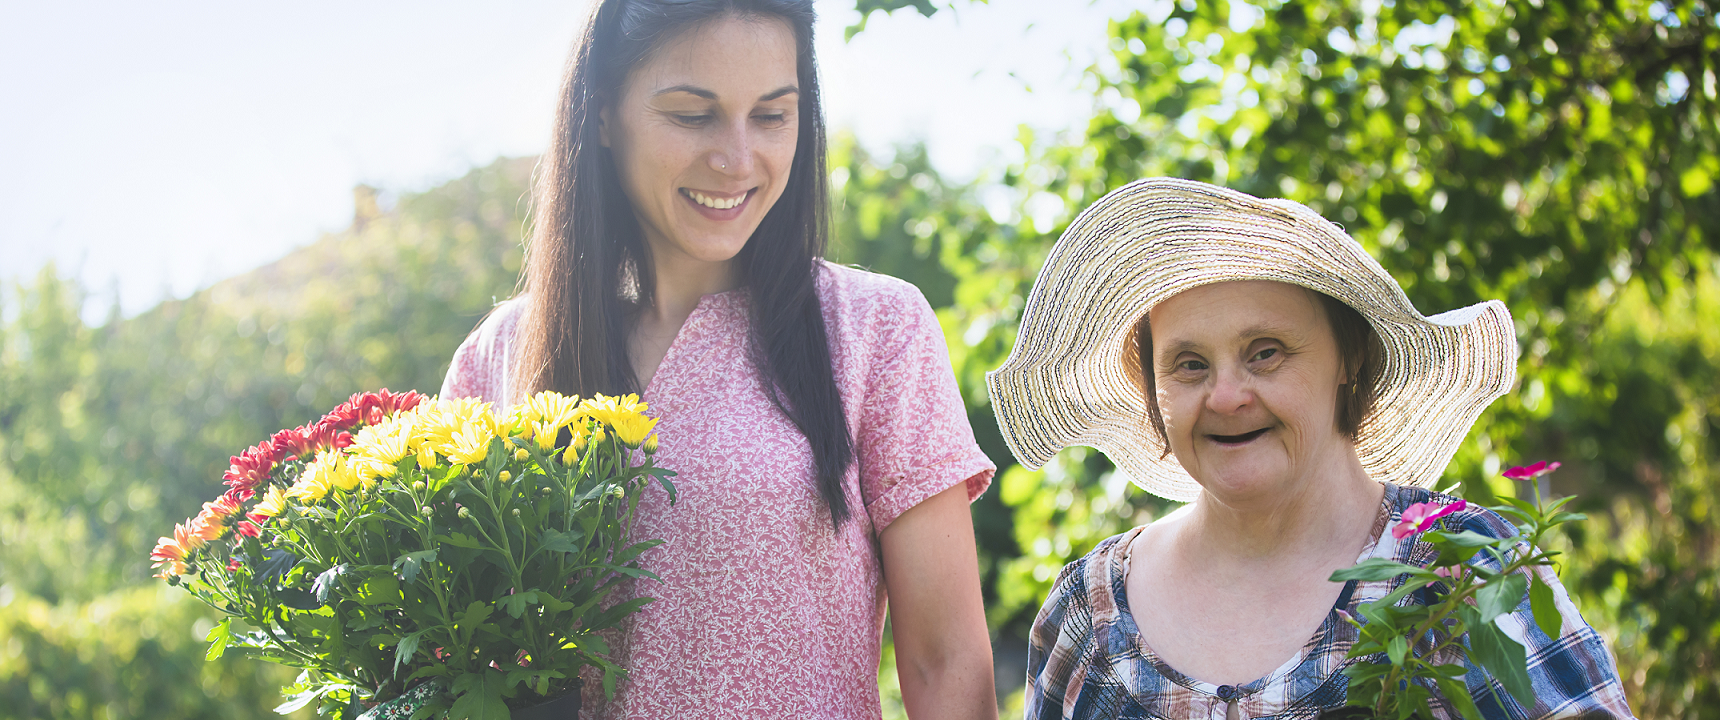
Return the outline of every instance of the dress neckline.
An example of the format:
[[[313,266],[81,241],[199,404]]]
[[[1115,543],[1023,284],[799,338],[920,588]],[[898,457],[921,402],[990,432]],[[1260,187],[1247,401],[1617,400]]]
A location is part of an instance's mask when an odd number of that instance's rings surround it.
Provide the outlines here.
[[[1133,617],[1125,588],[1125,583],[1131,560],[1133,542],[1148,525],[1142,525],[1120,536],[1117,542],[1123,547],[1109,558],[1107,576],[1110,583],[1117,615],[1114,621],[1135,651],[1164,677],[1174,683],[1199,693],[1227,701],[1245,698],[1269,686],[1293,672],[1309,658],[1309,649],[1320,645],[1334,623],[1344,622],[1335,614],[1353,602],[1358,583],[1354,580],[1347,581],[1321,623],[1297,653],[1265,676],[1241,685],[1220,685],[1186,675],[1165,662],[1145,641]],[[1397,494],[1395,486],[1384,482],[1385,490],[1367,541],[1356,558],[1358,563],[1374,554],[1392,516]],[[1145,699],[1137,696],[1136,700],[1146,706]],[[1131,695],[1135,695],[1135,688],[1129,688]]]
[[[687,352],[686,346],[697,331],[694,326],[703,324],[708,316],[739,306],[746,301],[747,295],[743,286],[724,291],[702,295],[693,310],[683,322],[650,380],[640,393],[641,399],[648,403],[656,402],[656,396],[664,384],[664,376],[677,368],[679,357]]]

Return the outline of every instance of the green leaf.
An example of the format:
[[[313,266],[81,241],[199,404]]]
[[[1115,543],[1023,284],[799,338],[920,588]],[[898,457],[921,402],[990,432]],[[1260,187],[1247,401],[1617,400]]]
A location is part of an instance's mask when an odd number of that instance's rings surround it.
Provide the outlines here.
[[[1477,595],[1478,606],[1482,623],[1490,623],[1498,616],[1512,612],[1520,605],[1528,588],[1528,578],[1522,573],[1513,573],[1508,575],[1494,578],[1481,588]]]
[[[1392,666],[1387,664],[1362,662],[1351,664],[1343,669],[1342,674],[1351,678],[1352,682],[1365,680],[1371,678],[1382,676],[1391,671]]]
[[[275,592],[276,599],[286,607],[301,610],[314,610],[322,606],[322,603],[318,602],[315,596],[304,590],[296,588],[287,588]]]
[[[322,685],[298,693],[287,695],[287,701],[275,707],[274,712],[283,715],[291,714],[305,707],[311,702],[333,688],[327,685]]]
[[[1432,573],[1422,568],[1381,558],[1369,558],[1354,566],[1336,571],[1328,579],[1333,582],[1342,582],[1350,580],[1370,581],[1387,580],[1405,574]]]
[[[1409,649],[1409,645],[1407,639],[1401,635],[1393,637],[1387,645],[1387,654],[1393,666],[1402,666]]]
[[[1524,647],[1506,634],[1493,622],[1484,622],[1470,627],[1469,636],[1473,659],[1497,679],[1513,697],[1526,706],[1534,705],[1533,687],[1526,670],[1526,652]]]
[[[314,581],[312,590],[317,601],[322,604],[327,604],[335,589],[339,577],[346,573],[350,567],[343,563],[332,566],[318,575]]]
[[[414,582],[420,571],[423,564],[435,562],[438,550],[432,549],[406,553],[395,560],[392,567],[400,580],[406,583]]]
[[[547,530],[542,534],[539,550],[544,551],[570,553],[576,553],[580,551],[579,542],[584,538],[579,531],[562,532],[562,531],[553,530]]]
[[[1465,530],[1457,533],[1441,532],[1437,535],[1455,547],[1479,548],[1500,543],[1501,539],[1492,537],[1469,530]]]
[[[261,560],[252,560],[253,555],[246,559],[252,564],[256,581],[266,583],[277,581],[299,563],[300,558],[283,549],[276,548],[263,551]]]
[[[410,663],[418,648],[422,637],[425,633],[434,628],[425,628],[404,636],[397,644],[392,674],[397,676],[399,668],[402,663]]]
[[[521,616],[528,605],[537,604],[539,593],[535,591],[522,592],[505,596],[499,601],[510,616],[517,618]]]
[[[614,555],[613,562],[618,565],[625,565],[635,559],[644,551],[663,544],[666,540],[658,539],[653,539],[637,543],[619,552]]]
[[[1437,677],[1436,682],[1447,702],[1454,706],[1465,720],[1484,720],[1473,700],[1466,684],[1460,680],[1443,677]]]
[[[501,673],[493,669],[486,669],[479,673],[470,673],[456,677],[451,690],[458,696],[448,712],[449,720],[509,720],[510,714],[502,695],[504,679]]]
[[[233,635],[231,627],[231,617],[222,620],[213,627],[207,635],[205,639],[212,642],[205,656],[205,660],[214,660],[222,657],[228,647],[233,641]]]
[[[1536,575],[1529,590],[1531,608],[1536,624],[1548,638],[1559,638],[1562,627],[1562,617],[1557,607],[1554,590]]]
[[[361,586],[361,591],[356,600],[363,605],[398,604],[402,597],[398,581],[391,575],[382,575],[369,578]]]
[[[472,537],[463,533],[456,532],[445,535],[438,535],[434,537],[435,541],[441,543],[458,547],[473,549],[488,549],[487,547]]]

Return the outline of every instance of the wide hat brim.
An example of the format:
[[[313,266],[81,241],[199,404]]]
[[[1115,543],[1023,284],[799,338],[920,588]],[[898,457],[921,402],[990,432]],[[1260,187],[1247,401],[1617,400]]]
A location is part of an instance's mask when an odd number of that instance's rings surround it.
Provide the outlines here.
[[[1190,501],[1201,488],[1164,446],[1152,427],[1144,395],[1126,368],[1124,357],[1134,324],[1157,304],[1190,288],[1218,282],[1253,280],[1285,282],[1316,290],[1352,306],[1371,324],[1385,351],[1373,411],[1360,428],[1357,451],[1364,469],[1377,480],[1424,488],[1433,485],[1484,408],[1512,387],[1518,348],[1509,311],[1497,299],[1428,317],[1417,311],[1393,277],[1343,230],[1303,205],[1284,200],[1266,200],[1217,186],[1180,179],[1157,178],[1138,181],[1108,194],[1078,216],[1052,249],[1029,296],[1010,357],[987,377],[991,401],[1005,440],[1018,461],[1031,470],[1044,466],[1064,447],[1083,444],[1103,451],[1138,487],[1171,500]]]

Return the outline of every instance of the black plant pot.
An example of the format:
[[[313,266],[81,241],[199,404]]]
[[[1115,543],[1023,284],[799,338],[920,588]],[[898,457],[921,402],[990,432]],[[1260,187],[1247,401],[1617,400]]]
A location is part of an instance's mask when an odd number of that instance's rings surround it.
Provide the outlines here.
[[[581,704],[580,689],[576,687],[567,694],[528,708],[510,709],[510,715],[513,720],[577,720]]]

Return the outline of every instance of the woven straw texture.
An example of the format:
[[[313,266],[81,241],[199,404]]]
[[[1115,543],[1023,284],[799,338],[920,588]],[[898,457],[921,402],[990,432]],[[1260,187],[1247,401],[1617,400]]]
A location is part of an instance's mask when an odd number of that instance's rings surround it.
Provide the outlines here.
[[[1025,467],[1039,469],[1064,447],[1083,444],[1101,450],[1142,489],[1172,500],[1192,501],[1201,490],[1153,432],[1143,394],[1126,371],[1123,358],[1133,324],[1159,302],[1196,286],[1226,281],[1265,280],[1292,283],[1324,293],[1355,307],[1372,325],[1386,350],[1374,410],[1362,425],[1357,451],[1364,468],[1376,480],[1426,488],[1434,483],[1483,409],[1513,386],[1517,347],[1509,311],[1497,299],[1430,317],[1418,313],[1395,280],[1343,230],[1302,205],[1287,200],[1264,200],[1225,188],[1187,180],[1156,178],[1137,181],[1105,196],[1078,216],[1052,249],[1031,292],[1010,357],[987,377],[992,405],[1010,450]]]

